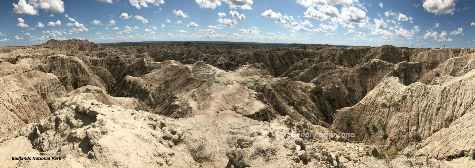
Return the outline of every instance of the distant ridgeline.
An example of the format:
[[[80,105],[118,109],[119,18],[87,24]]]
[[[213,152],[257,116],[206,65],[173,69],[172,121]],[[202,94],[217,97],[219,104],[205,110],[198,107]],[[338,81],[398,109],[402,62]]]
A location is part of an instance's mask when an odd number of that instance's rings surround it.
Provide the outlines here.
[[[77,50],[84,51],[88,51],[99,48],[98,47],[98,45],[94,43],[87,40],[72,39],[66,40],[58,40],[53,39],[49,40],[45,43],[41,45],[43,47],[59,49]]]
[[[206,46],[207,45],[236,47],[251,46],[255,48],[273,48],[273,47],[277,48],[281,47],[294,48],[317,48],[328,47],[347,48],[351,46],[336,45],[338,46],[333,45],[323,44],[308,44],[286,43],[269,43],[247,42],[239,42],[217,41],[145,41],[143,42],[130,42],[108,43],[103,43],[103,45],[112,46],[120,46],[124,47],[128,46],[153,45],[202,45]]]

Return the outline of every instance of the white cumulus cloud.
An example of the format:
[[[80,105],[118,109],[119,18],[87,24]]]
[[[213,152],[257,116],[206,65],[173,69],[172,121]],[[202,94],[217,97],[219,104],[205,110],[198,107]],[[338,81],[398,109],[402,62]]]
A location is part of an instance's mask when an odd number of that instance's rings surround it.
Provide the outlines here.
[[[173,10],[173,14],[174,12],[175,16],[185,18],[189,17],[188,16],[186,13],[181,10]]]
[[[218,23],[223,24],[225,26],[229,27],[234,25],[237,24],[237,21],[233,20],[234,19],[224,18],[219,18],[218,21]]]
[[[113,2],[113,0],[96,0],[99,2],[112,4]]]
[[[434,40],[438,42],[449,42],[453,41],[453,36],[458,36],[463,34],[464,29],[460,27],[455,30],[451,31],[450,33],[446,31],[445,30],[440,32],[436,31],[427,31],[425,35],[424,34],[424,39],[430,39]]]
[[[25,34],[16,35],[13,37],[17,40],[27,40],[32,38],[32,35],[29,33],[23,33]]]
[[[37,15],[40,9],[45,11],[57,13],[64,13],[65,7],[64,9],[64,4],[63,0],[29,0],[28,2],[25,0],[19,0],[17,4],[13,3],[13,9],[16,14]]]
[[[297,3],[305,7],[313,7],[321,5],[329,5],[333,6],[337,5],[350,6],[354,4],[358,0],[297,0]]]
[[[109,26],[115,26],[116,25],[116,21],[112,19],[109,21]]]
[[[332,25],[328,24],[322,27],[318,28],[314,28],[314,26],[309,20],[297,21],[293,16],[289,16],[272,10],[273,9],[268,9],[261,13],[261,16],[268,18],[272,20],[277,23],[281,24],[288,28],[292,31],[299,31],[304,30],[304,31],[325,32],[329,32],[326,30],[331,30],[336,29],[336,25]]]
[[[450,31],[450,35],[451,35],[455,36],[463,34],[464,29],[460,27],[461,28],[457,28],[457,29],[452,31],[451,33]]]
[[[322,6],[318,6],[316,10],[315,7],[310,7],[305,11],[304,16],[308,18],[311,18],[322,21],[325,21],[332,18],[337,18],[340,14],[339,10],[334,6],[324,5],[320,5]]]
[[[120,14],[120,18],[126,20],[130,19],[132,17],[127,13],[124,12]]]
[[[228,4],[231,9],[238,9],[247,10],[251,10],[254,3],[253,0],[226,0],[225,2]]]
[[[14,11],[14,13],[19,14],[33,15],[37,15],[38,13],[37,9],[32,5],[26,2],[26,0],[19,0],[17,4],[13,3]]]
[[[196,3],[202,8],[207,8],[214,9],[221,5],[221,0],[195,0]]]
[[[72,27],[71,28],[70,32],[77,33],[87,32],[89,29],[83,24],[79,22],[75,19],[66,15],[66,17],[70,22],[66,24],[68,27]]]
[[[254,1],[252,0],[195,0],[196,3],[202,8],[216,9],[217,7],[221,6],[221,4],[225,3],[230,7],[228,8],[232,9],[251,10],[254,3]]]
[[[244,20],[246,17],[245,15],[238,12],[239,11],[232,10],[228,12],[230,13],[229,14],[231,17],[240,21]]]
[[[129,0],[130,5],[131,5],[138,9],[149,7],[149,5],[158,6],[159,6],[165,3],[165,1],[163,0]]]
[[[55,20],[57,21],[52,21],[48,22],[47,26],[48,25],[50,27],[55,27],[63,25],[61,24],[63,23],[59,20]]]
[[[17,23],[18,21],[17,25],[18,27],[23,28],[28,28],[29,26],[25,21],[23,18],[17,18]]]
[[[412,38],[415,34],[415,32],[413,31],[408,30],[400,27],[400,28],[396,30],[396,34],[400,36],[400,37],[407,38]]]
[[[423,4],[423,8],[427,11],[434,14],[438,15],[445,14],[453,14],[455,10],[456,4],[456,0],[424,0]]]
[[[306,8],[304,13],[304,17],[307,18],[317,20],[322,24],[332,26],[323,26],[330,28],[340,25],[348,30],[348,32],[352,32],[356,26],[362,27],[368,23],[369,19],[366,8],[357,0],[297,0],[297,4],[298,4]],[[319,29],[317,32],[321,32]]]
[[[218,15],[220,17],[226,17],[227,14],[223,12],[219,12]]]
[[[390,17],[394,18],[399,21],[408,22],[406,21],[412,22],[413,20],[413,18],[403,13],[390,11],[387,11],[383,14],[387,17]]]
[[[94,19],[91,23],[94,25],[98,26],[102,25],[102,22],[100,20]]]
[[[45,26],[42,22],[38,22],[37,25],[38,28],[44,28]]]
[[[142,16],[138,15],[134,16],[135,19],[143,23],[144,24],[148,24],[149,22],[149,20]]]
[[[451,37],[450,39],[447,32],[445,31],[440,32],[434,31],[429,31],[424,35],[424,39],[432,39],[438,42],[443,42],[452,41]]]
[[[30,4],[31,3],[35,6],[36,6],[40,9],[56,13],[64,13],[64,4],[63,0],[30,0]]]
[[[198,24],[194,22],[191,22],[186,26],[192,28],[199,27],[199,24]]]

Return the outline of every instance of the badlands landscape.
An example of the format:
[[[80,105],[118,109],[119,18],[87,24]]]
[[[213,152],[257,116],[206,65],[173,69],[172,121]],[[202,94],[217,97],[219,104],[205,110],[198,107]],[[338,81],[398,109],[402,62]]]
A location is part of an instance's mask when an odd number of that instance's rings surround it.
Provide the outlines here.
[[[50,41],[40,45],[24,47],[7,47],[0,50],[0,167],[44,168],[49,167],[120,167],[141,168],[145,167],[210,168],[280,167],[353,168],[451,168],[475,167],[475,49],[400,48],[392,46],[370,47],[355,47],[319,45],[239,43],[217,42],[156,42],[100,44],[80,40]]]

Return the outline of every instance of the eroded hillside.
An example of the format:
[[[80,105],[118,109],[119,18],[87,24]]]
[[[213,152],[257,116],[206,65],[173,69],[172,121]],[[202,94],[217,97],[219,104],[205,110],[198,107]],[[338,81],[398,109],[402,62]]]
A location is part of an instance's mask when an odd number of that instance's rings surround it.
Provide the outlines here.
[[[3,49],[0,54],[0,114],[6,117],[0,117],[0,165],[7,167],[235,167],[467,167],[475,167],[474,101],[473,90],[475,90],[473,64],[475,49],[417,49],[388,46],[376,47],[341,47],[318,45],[267,45],[261,44],[177,43],[115,44],[101,45],[79,40],[58,41],[52,40],[42,45]],[[11,160],[20,156],[53,156],[63,158],[59,161]]]

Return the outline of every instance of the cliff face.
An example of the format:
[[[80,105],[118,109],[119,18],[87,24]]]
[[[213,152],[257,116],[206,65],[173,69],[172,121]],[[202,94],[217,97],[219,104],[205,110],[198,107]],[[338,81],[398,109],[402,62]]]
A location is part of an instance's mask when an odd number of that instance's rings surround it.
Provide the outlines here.
[[[474,88],[473,51],[469,49],[423,49],[399,48],[391,46],[338,48],[333,46],[307,46],[303,48],[292,46],[233,45],[180,43],[127,46],[102,46],[85,41],[70,40],[66,41],[50,41],[41,46],[9,49],[0,54],[0,114],[6,117],[0,117],[0,158],[25,155],[38,156],[61,156],[62,161],[22,161],[0,160],[0,165],[28,167],[233,167],[408,167],[415,164],[424,167],[453,167],[457,165],[474,165],[473,92]]]
[[[464,156],[464,152],[468,154],[472,147],[470,144],[473,137],[464,129],[455,132],[454,128],[459,128],[463,125],[470,131],[472,123],[469,119],[474,108],[473,103],[474,72],[470,70],[470,62],[466,62],[457,64],[455,60],[468,59],[465,57],[451,58],[438,66],[432,73],[437,73],[440,75],[434,79],[435,85],[425,84],[418,82],[406,85],[398,78],[390,77],[386,78],[362,100],[352,107],[341,109],[337,114],[333,127],[346,132],[352,132],[356,133],[359,140],[364,140],[392,146],[402,150],[404,147],[415,148],[411,145],[416,144],[415,150],[423,149],[430,156],[442,159],[447,159]],[[449,136],[454,139],[449,141],[441,135]],[[465,74],[458,76],[460,71],[465,71]],[[466,134],[468,137],[461,136]],[[453,130],[449,134],[449,130]],[[417,144],[422,141],[422,144]]]
[[[53,102],[53,99],[59,97],[64,96],[65,90],[56,76],[42,72],[34,70],[32,68],[29,64],[23,63],[12,64],[8,62],[0,62],[0,111],[2,115],[0,125],[0,141],[13,137],[17,134],[18,129],[32,122],[37,122],[41,119],[48,116],[51,112],[48,105]]]

